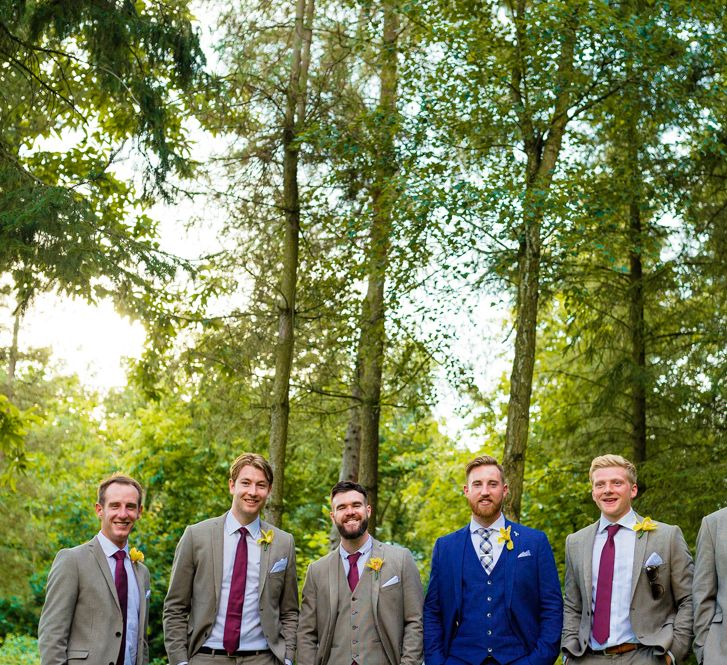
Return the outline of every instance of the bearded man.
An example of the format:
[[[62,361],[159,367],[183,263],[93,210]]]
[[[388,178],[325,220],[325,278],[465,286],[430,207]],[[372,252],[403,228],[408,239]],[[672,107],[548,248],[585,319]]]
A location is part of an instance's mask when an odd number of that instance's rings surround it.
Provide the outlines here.
[[[502,513],[502,503],[508,491],[503,468],[493,457],[482,456],[474,459],[466,466],[466,483],[463,489],[472,511],[470,523],[465,527],[438,539],[434,546],[430,579],[424,607],[424,656],[428,665],[552,665],[559,652],[563,605],[559,580],[552,550],[545,533],[508,521]]]
[[[371,511],[365,487],[353,482],[341,481],[331,489],[331,518],[341,536],[340,546],[326,556],[310,564],[304,585],[297,643],[297,665],[420,665],[422,658],[422,613],[423,591],[417,567],[409,550],[377,541],[368,534],[368,524]]]

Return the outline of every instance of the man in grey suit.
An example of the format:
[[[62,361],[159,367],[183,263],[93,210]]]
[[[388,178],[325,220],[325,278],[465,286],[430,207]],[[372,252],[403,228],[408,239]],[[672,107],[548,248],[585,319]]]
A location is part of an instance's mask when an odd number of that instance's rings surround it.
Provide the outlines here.
[[[636,470],[633,464],[619,455],[605,455],[594,458],[589,473],[593,499],[602,513],[599,521],[567,537],[563,634],[561,646],[566,664],[603,665],[607,662],[616,665],[681,664],[687,656],[692,635],[692,589],[693,563],[686,543],[679,527],[643,518],[634,512],[631,501],[637,496]]]
[[[727,624],[724,618],[724,612],[727,607],[727,507],[705,517],[702,522],[698,536],[693,590],[694,612],[694,651],[700,665],[724,665],[727,661]]]
[[[86,664],[91,665],[145,665],[149,662],[146,636],[148,621],[149,572],[143,564],[143,556],[136,548],[128,549],[128,537],[142,511],[142,488],[136,480],[116,473],[99,484],[95,509],[101,523],[100,533],[90,541],[74,548],[60,550],[53,563],[48,578],[45,602],[38,627],[38,641],[42,665]]]
[[[341,536],[341,546],[309,566],[304,585],[297,646],[297,665],[419,665],[422,660],[422,619],[423,591],[417,567],[410,552],[403,548],[382,543],[372,538],[368,532],[368,523],[371,512],[366,490],[357,483],[343,481],[336,484],[331,491],[331,517]]]
[[[273,484],[273,472],[269,463],[260,455],[245,452],[231,464],[228,484],[233,503],[229,512],[186,528],[176,550],[163,617],[166,650],[171,665],[234,665],[244,661],[245,665],[291,665],[294,656],[298,611],[297,583],[294,540],[291,535],[261,520],[260,516]]]

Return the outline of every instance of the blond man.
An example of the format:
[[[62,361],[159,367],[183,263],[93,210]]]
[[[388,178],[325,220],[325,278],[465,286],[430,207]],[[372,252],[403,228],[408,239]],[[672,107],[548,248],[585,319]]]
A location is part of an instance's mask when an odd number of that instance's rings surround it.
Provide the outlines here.
[[[291,664],[294,656],[298,611],[297,584],[294,541],[291,535],[263,521],[260,516],[272,488],[273,470],[267,460],[259,455],[245,452],[231,464],[228,485],[232,500],[231,509],[223,515],[187,527],[177,547],[164,608],[165,645],[170,665],[239,665],[268,665]]]
[[[562,643],[564,662],[585,665],[633,665],[680,664],[687,658],[692,634],[692,592],[693,562],[681,531],[678,527],[644,518],[633,511],[632,502],[637,496],[637,473],[634,465],[619,455],[608,454],[593,459],[589,474],[593,499],[601,513],[597,522],[567,537],[564,616]]]
[[[98,663],[113,665],[145,665],[149,662],[146,636],[148,621],[148,601],[150,590],[150,576],[140,557],[133,556],[128,544],[129,535],[142,513],[142,487],[132,477],[116,474],[100,482],[95,510],[100,522],[100,531],[93,539],[76,547],[59,551],[52,565],[47,582],[46,597],[38,629],[38,641],[42,665],[64,665],[69,662]]]

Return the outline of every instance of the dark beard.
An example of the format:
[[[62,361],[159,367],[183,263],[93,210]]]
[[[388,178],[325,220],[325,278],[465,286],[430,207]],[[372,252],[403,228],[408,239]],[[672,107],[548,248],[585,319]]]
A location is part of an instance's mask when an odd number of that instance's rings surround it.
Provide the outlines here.
[[[345,530],[345,524],[335,524],[338,530],[341,538],[348,540],[355,540],[361,537],[367,530],[369,521],[368,517],[364,517],[358,529],[354,532],[350,532]]]

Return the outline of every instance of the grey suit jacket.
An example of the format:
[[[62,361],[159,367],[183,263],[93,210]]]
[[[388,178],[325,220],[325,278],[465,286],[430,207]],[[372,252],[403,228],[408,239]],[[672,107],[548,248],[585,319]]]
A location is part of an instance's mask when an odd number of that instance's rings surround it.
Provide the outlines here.
[[[724,611],[727,606],[727,507],[704,517],[698,536],[693,592],[694,610],[694,651],[700,664],[707,665],[724,665],[727,661],[727,625],[724,621]]]
[[[225,514],[187,527],[177,546],[171,574],[169,588],[164,605],[163,620],[166,651],[171,665],[190,660],[210,635],[218,612],[222,579]],[[273,542],[261,551],[259,592],[261,625],[270,649],[278,660],[293,660],[298,619],[298,598],[294,540],[292,535],[261,520],[262,530],[274,530]],[[287,557],[287,565],[284,569],[271,574],[272,565]]]
[[[632,601],[629,615],[633,631],[642,644],[654,647],[657,654],[672,652],[679,663],[687,657],[692,634],[692,592],[693,562],[680,528],[657,521],[657,528],[636,539],[631,591]],[[564,623],[561,646],[564,653],[577,657],[583,655],[589,644],[592,620],[592,553],[598,522],[567,536],[564,611]],[[658,583],[664,587],[664,593],[658,600],[653,598],[645,570],[645,562],[655,551],[664,562],[659,568]]]
[[[95,539],[74,548],[61,550],[54,560],[48,578],[45,603],[41,615],[38,630],[38,641],[42,665],[62,665],[68,664],[104,665],[117,662],[123,626],[123,620],[116,589],[108,562],[99,542]],[[150,588],[149,570],[142,564],[135,562],[132,566],[139,592],[140,612],[136,665],[145,665],[149,662],[147,639],[148,614],[147,593]]]
[[[410,552],[403,548],[382,543],[375,540],[370,558],[382,558],[384,562],[376,580],[372,585],[372,599],[373,621],[390,665],[419,665],[422,661],[422,634],[423,590],[418,570]],[[339,569],[342,564],[338,548],[325,556],[309,565],[304,585],[297,645],[297,665],[326,665],[330,654],[334,628],[337,614]],[[365,574],[371,575],[375,572],[367,568]],[[398,581],[386,584],[397,577]]]

